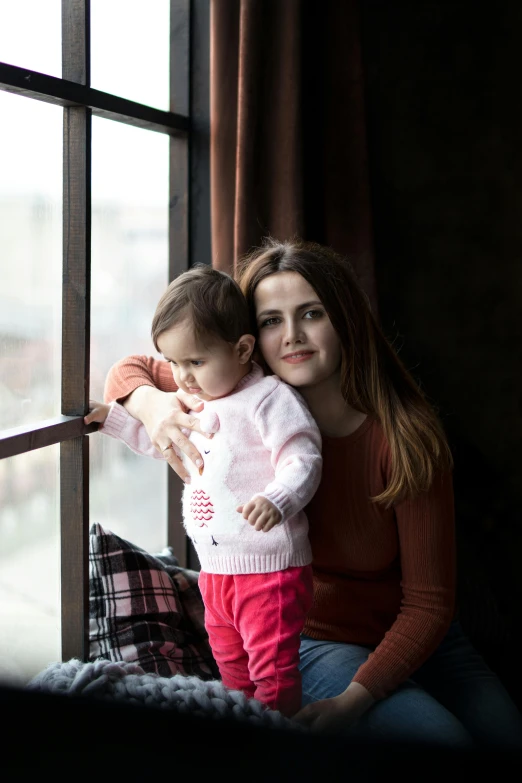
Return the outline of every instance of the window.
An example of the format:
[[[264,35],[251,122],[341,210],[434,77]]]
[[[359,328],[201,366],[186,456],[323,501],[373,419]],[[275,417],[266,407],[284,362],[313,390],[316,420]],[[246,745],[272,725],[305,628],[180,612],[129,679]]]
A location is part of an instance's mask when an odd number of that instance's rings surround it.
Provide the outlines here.
[[[102,399],[105,374],[116,360],[130,353],[154,353],[149,329],[155,304],[170,279],[196,261],[210,262],[208,123],[209,0],[158,0],[146,5],[137,0],[20,0],[16,3],[0,0],[0,171],[0,580],[0,679],[25,682],[51,660],[88,657],[88,530],[94,521],[152,552],[170,543],[181,563],[192,565],[181,523],[179,482],[168,466],[138,457],[120,443],[99,436],[89,437],[82,420],[90,398]]]

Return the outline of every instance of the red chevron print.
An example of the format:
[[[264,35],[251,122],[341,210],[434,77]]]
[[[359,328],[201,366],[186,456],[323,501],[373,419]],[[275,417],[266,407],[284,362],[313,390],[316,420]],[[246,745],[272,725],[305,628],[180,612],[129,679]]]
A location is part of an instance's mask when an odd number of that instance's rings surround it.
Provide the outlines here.
[[[208,495],[201,489],[195,489],[192,493],[190,503],[190,510],[194,520],[200,527],[206,526],[208,527],[207,523],[210,521],[214,513],[213,505]]]

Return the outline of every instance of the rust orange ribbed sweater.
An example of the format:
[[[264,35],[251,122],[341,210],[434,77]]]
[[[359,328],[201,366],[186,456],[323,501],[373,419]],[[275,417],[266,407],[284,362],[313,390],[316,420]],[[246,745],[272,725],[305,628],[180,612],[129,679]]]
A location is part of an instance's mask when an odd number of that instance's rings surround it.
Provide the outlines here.
[[[390,474],[390,452],[381,427],[375,419],[368,417],[353,434],[342,438],[323,437],[323,472],[320,488],[306,510],[309,518],[314,570],[314,600],[304,631],[310,637],[370,646],[374,650],[353,679],[366,687],[375,698],[382,698],[412,674],[434,651],[444,636],[454,616],[455,586],[455,550],[453,494],[451,474],[439,475],[430,490],[414,499],[404,501],[387,510],[369,499],[385,490]],[[154,385],[165,391],[176,391],[169,363],[135,355],[118,363],[109,372],[104,393],[106,401],[122,400],[139,385]]]

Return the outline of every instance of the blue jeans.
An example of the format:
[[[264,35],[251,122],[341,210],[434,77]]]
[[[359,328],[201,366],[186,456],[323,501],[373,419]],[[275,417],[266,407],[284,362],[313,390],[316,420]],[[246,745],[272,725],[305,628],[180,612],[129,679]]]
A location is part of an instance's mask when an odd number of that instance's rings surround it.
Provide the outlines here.
[[[432,656],[408,679],[387,697],[375,703],[347,733],[365,740],[420,742],[427,744],[439,744],[454,748],[502,748],[522,751],[522,716],[497,676],[491,671],[465,635],[458,621],[454,621],[443,641]],[[314,640],[303,634],[300,649],[300,666],[303,690],[303,706],[317,700],[335,696],[346,689],[360,665],[366,661],[372,648],[336,642]]]

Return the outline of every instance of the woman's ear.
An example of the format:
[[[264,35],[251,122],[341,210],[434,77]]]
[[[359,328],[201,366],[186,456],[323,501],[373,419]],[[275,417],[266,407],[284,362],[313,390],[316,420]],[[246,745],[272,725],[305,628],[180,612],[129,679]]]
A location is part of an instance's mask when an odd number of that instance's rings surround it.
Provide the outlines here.
[[[237,342],[235,347],[238,352],[239,360],[241,364],[246,364],[251,358],[255,345],[256,340],[254,336],[250,334],[246,334],[241,336]]]

